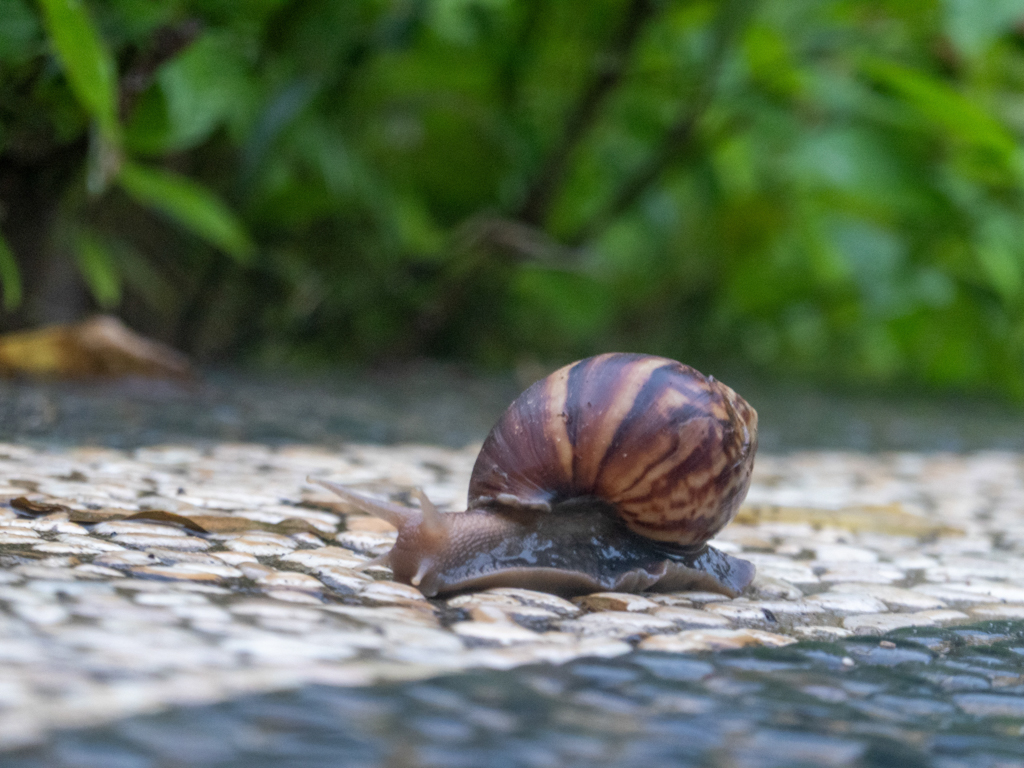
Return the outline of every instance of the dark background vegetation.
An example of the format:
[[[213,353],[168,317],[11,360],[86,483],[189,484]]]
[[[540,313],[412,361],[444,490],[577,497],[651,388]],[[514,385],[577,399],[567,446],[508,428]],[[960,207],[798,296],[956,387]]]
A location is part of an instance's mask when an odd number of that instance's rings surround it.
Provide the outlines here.
[[[638,350],[851,386],[901,386],[1024,395],[1024,3],[1015,0],[268,0],[0,0],[0,331],[71,319],[104,309],[206,361],[242,361],[278,366],[438,357],[500,367],[528,361],[558,362],[607,349]]]

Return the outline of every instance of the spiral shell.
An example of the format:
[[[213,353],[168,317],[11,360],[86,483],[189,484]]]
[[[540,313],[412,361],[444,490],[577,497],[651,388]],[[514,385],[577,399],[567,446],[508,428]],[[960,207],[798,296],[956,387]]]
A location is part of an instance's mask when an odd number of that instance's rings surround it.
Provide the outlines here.
[[[475,464],[469,488],[469,507],[494,506],[557,510],[559,504],[578,498],[595,497],[614,504],[624,522],[633,532],[653,540],[686,547],[702,545],[732,519],[749,486],[757,440],[757,412],[727,386],[683,364],[665,358],[635,354],[612,353],[589,358],[564,367],[531,386],[512,403],[489,434]]]

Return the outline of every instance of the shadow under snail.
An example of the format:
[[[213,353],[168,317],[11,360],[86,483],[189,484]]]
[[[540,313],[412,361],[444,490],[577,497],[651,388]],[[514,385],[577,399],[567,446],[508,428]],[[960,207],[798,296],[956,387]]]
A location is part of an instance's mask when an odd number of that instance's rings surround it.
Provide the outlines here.
[[[757,412],[729,387],[685,365],[665,358],[638,354],[610,353],[578,361],[531,385],[507,408],[484,442],[472,472],[466,512],[439,513],[419,489],[420,509],[369,499],[335,483],[315,480],[354,506],[399,528],[395,547],[374,562],[390,565],[397,581],[413,585],[428,597],[493,587],[520,587],[570,596],[600,591],[709,590],[736,596],[753,580],[755,566],[705,544],[732,519],[748,490],[757,442]]]

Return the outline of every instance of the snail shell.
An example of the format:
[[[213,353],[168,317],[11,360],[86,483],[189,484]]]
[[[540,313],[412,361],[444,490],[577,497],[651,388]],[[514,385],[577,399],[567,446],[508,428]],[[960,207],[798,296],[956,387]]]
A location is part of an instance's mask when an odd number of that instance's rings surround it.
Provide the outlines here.
[[[440,515],[420,493],[421,510],[372,501],[334,484],[319,481],[362,510],[391,521],[400,530],[395,547],[380,559],[391,566],[397,580],[418,586],[426,596],[497,586],[518,586],[570,595],[610,589],[620,591],[703,589],[736,595],[753,580],[754,566],[706,546],[706,542],[731,520],[748,490],[756,447],[757,413],[729,387],[681,363],[655,356],[614,353],[590,358],[568,365],[528,388],[511,404],[486,438],[471,475],[467,511]]]
[[[469,488],[469,507],[493,503],[546,509],[573,498],[595,497],[615,504],[629,529],[647,538],[689,547],[707,541],[731,520],[748,489],[756,446],[756,412],[727,386],[680,363],[665,358],[633,354],[606,354],[568,365],[528,388],[505,412],[487,438],[475,464]]]

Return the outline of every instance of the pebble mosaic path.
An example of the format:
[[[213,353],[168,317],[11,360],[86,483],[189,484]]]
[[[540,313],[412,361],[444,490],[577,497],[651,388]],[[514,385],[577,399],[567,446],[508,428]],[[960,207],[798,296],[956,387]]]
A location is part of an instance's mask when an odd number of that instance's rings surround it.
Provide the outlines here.
[[[311,683],[353,687],[386,680],[413,680],[473,668],[505,669],[537,662],[618,656],[633,651],[699,652],[879,634],[906,627],[942,627],[988,620],[1024,620],[1024,457],[1006,452],[968,455],[815,453],[759,456],[748,502],[714,545],[755,562],[759,575],[747,594],[732,600],[712,593],[598,594],[569,601],[538,592],[505,588],[428,602],[413,588],[391,581],[387,568],[353,569],[392,545],[388,525],[351,511],[305,476],[321,476],[402,501],[418,485],[442,508],[460,509],[477,449],[353,445],[334,451],[316,447],[222,444],[206,449],[165,445],[128,451],[86,448],[59,451],[0,444],[0,738],[0,750],[39,743],[51,729],[87,726],[182,704],[212,703],[247,693],[288,689]],[[172,515],[200,523],[198,531]]]

